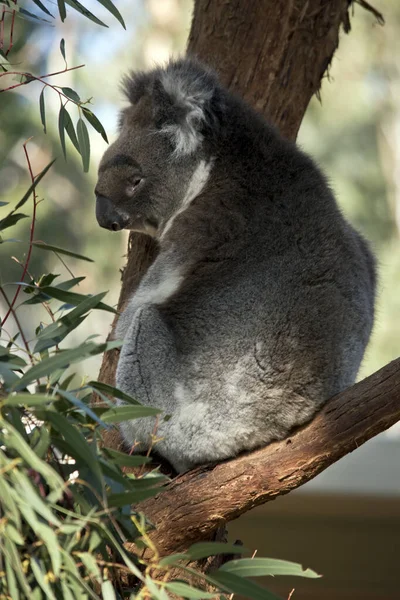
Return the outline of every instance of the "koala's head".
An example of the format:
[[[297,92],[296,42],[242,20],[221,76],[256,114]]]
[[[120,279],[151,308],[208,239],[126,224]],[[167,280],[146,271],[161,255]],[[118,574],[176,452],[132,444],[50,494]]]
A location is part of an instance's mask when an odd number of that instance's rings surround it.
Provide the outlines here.
[[[183,59],[146,73],[133,73],[124,79],[124,91],[130,103],[121,113],[119,137],[106,151],[101,161],[96,189],[96,217],[101,226],[115,231],[125,228],[160,236],[171,218],[204,187],[210,168],[215,145],[221,127],[224,108],[223,92],[214,74],[194,60]]]

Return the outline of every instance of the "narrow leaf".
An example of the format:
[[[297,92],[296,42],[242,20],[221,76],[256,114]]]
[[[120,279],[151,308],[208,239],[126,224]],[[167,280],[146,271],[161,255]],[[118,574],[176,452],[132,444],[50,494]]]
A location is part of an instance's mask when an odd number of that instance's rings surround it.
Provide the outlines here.
[[[22,213],[11,213],[4,218],[5,219],[0,220],[0,230],[3,230],[10,227],[14,225],[20,220],[29,216]]]
[[[93,259],[87,257],[56,246],[47,244],[47,243],[36,241],[38,242],[33,242],[33,245],[44,250],[52,251],[56,253],[73,257],[82,260],[90,262],[94,262]],[[85,278],[80,278],[81,280]],[[59,286],[61,290],[61,286]]]
[[[62,107],[61,105],[59,113],[58,125],[59,135],[60,141],[64,156],[65,160],[67,158],[66,154],[65,135],[65,124],[66,112],[67,112],[63,105]]]
[[[111,1],[112,0],[98,0],[98,2],[106,8],[120,23],[123,27],[125,30],[126,28],[123,18],[116,7]]]
[[[108,507],[121,507],[138,503],[146,499],[153,497],[162,491],[162,488],[149,488],[151,489],[138,490],[127,492],[112,494],[108,497]]]
[[[77,124],[77,133],[80,151],[82,158],[83,168],[84,172],[88,172],[90,160],[90,142],[87,128],[83,120],[80,117]]]
[[[90,381],[88,385],[95,389],[119,399],[123,400],[129,404],[138,405],[139,402],[124,392],[108,384],[101,382],[94,381]]]
[[[222,554],[231,555],[247,553],[248,551],[244,546],[234,545],[217,542],[200,542],[192,545],[186,552],[192,560],[199,560],[214,555]]]
[[[225,591],[243,596],[244,597],[249,600],[282,600],[274,594],[250,580],[247,580],[232,573],[218,571],[207,578],[211,583],[215,583]]]
[[[64,0],[57,0],[58,8],[60,16],[62,22],[64,22],[64,21],[66,17],[66,9]]]
[[[105,131],[103,126],[99,120],[94,113],[87,108],[82,106],[82,110],[85,117],[88,121],[98,133],[100,133],[104,140],[108,143],[108,139]]]
[[[79,95],[71,88],[69,87],[62,87],[61,89],[64,94],[69,98],[75,102],[78,103],[82,102],[81,101]]]
[[[63,57],[64,61],[66,61],[65,46],[65,41],[63,37],[60,42],[60,51]]]
[[[48,395],[40,394],[20,393],[18,394],[9,395],[8,397],[1,401],[1,404],[8,406],[16,406],[20,405],[29,406],[36,406],[50,403],[59,399],[56,397],[52,397]]]
[[[33,191],[37,186],[41,180],[43,178],[54,163],[56,159],[53,159],[35,178],[34,182],[31,185],[23,197],[17,204],[14,209],[14,211],[21,207],[22,205],[26,203]]]
[[[40,94],[39,103],[41,119],[41,120],[43,127],[44,132],[46,135],[46,122],[45,109],[44,92],[45,88],[44,86]]]
[[[252,559],[243,559],[233,560],[226,563],[219,570],[232,573],[242,577],[269,576],[286,575],[303,577],[308,578],[318,578],[321,576],[311,569],[304,569],[300,564],[277,559],[261,558],[254,558]]]
[[[117,423],[128,420],[133,419],[145,417],[154,416],[161,413],[159,409],[147,406],[137,405],[124,405],[122,406],[118,406],[108,410],[102,414],[101,419],[106,423]]]
[[[182,598],[202,600],[203,599],[215,599],[216,595],[215,593],[206,592],[198,589],[194,588],[186,583],[179,581],[171,581],[173,582],[168,582],[164,585],[168,590]]]
[[[54,18],[54,16],[46,7],[41,1],[42,0],[32,0],[42,11],[53,18]]]
[[[107,580],[102,583],[101,588],[102,596],[103,600],[116,600],[116,597],[114,589],[112,584],[111,581]]]
[[[105,453],[109,455],[113,463],[119,466],[129,466],[136,467],[151,462],[151,458],[149,457],[138,455],[130,455],[114,450],[110,448],[104,448]]]
[[[64,121],[64,128],[68,135],[76,150],[80,153],[80,148],[78,140],[75,131],[73,123],[69,114],[67,110],[65,108]]]
[[[83,15],[90,20],[101,26],[107,27],[109,27],[105,24],[100,20],[92,13],[87,9],[77,0],[65,0],[65,2]]]

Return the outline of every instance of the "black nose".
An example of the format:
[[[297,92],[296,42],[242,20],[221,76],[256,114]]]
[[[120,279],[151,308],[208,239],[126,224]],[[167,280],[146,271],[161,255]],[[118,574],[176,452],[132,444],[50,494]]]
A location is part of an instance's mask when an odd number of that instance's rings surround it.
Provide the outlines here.
[[[101,227],[114,231],[118,231],[124,228],[128,222],[128,217],[116,210],[111,200],[104,196],[96,195],[96,217],[98,222]]]

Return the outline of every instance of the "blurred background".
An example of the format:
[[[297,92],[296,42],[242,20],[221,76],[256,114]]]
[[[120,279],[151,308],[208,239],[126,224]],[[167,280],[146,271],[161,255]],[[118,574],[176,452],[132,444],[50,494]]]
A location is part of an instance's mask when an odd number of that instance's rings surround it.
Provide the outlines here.
[[[298,143],[315,158],[327,174],[344,213],[371,242],[379,263],[379,288],[375,329],[359,377],[367,376],[400,354],[400,9],[399,0],[380,0],[375,6],[383,13],[387,24],[382,28],[370,13],[356,5],[350,35],[342,33],[340,46],[318,98],[311,101],[299,135]],[[400,427],[393,427],[335,465],[300,490],[256,510],[232,524],[230,534],[261,555],[296,560],[321,572],[325,577],[319,581],[267,582],[286,599],[294,586],[293,599],[359,599],[389,600],[400,599]],[[0,201],[17,202],[30,185],[22,144],[32,136],[28,146],[34,172],[38,173],[53,157],[59,157],[38,192],[46,194],[39,206],[35,238],[94,258],[94,265],[65,257],[64,264],[52,254],[34,249],[30,270],[35,277],[52,271],[64,277],[87,276],[76,291],[88,294],[108,290],[108,304],[116,304],[127,239],[126,234],[108,232],[99,228],[94,215],[94,189],[97,165],[107,145],[91,127],[91,166],[89,175],[83,174],[80,157],[67,140],[68,162],[62,157],[57,126],[59,101],[56,93],[46,88],[47,136],[42,131],[39,109],[40,82],[35,82],[0,95]],[[87,67],[56,76],[50,83],[74,88],[82,98],[93,98],[93,111],[100,118],[111,142],[116,135],[118,111],[125,103],[118,85],[123,73],[130,69],[148,68],[183,52],[189,30],[192,7],[191,0],[121,0],[116,3],[125,20],[126,30],[95,2],[85,2],[110,28],[99,27],[71,10],[64,25],[17,19],[13,60],[16,68],[42,74],[62,70],[65,65],[58,46],[64,37],[68,66],[85,63]],[[23,260],[24,246],[11,241],[0,245],[0,276],[11,296],[22,267],[10,256]],[[111,315],[97,311],[68,340],[71,345],[94,333],[104,338],[109,330]],[[19,315],[29,335],[40,318],[47,323],[47,315],[36,306],[20,308]],[[25,219],[9,232],[13,239],[28,240],[30,219]],[[86,362],[81,375],[97,377],[99,358]],[[12,83],[9,77],[2,79],[0,88]],[[77,115],[72,108],[71,115],[76,123]],[[11,318],[6,325],[12,333]]]

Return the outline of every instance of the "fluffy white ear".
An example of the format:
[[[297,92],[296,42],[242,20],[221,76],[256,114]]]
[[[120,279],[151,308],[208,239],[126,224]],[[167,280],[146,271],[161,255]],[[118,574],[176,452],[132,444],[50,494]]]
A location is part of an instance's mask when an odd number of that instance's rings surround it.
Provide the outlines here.
[[[172,108],[171,121],[167,119],[160,130],[170,136],[175,147],[175,155],[193,154],[203,140],[203,132],[206,125],[207,117],[215,89],[211,88],[207,79],[200,72],[196,78],[190,77],[188,73],[168,69],[161,75],[161,83],[165,94],[169,99]]]
[[[190,154],[196,151],[205,137],[213,137],[221,125],[224,105],[222,90],[215,74],[196,60],[186,58],[171,62],[164,68],[157,68],[147,73],[133,73],[124,80],[124,91],[132,104],[137,104],[143,96],[149,97],[149,102],[152,106],[154,124],[156,129],[169,137],[174,147],[174,155],[179,156]]]

